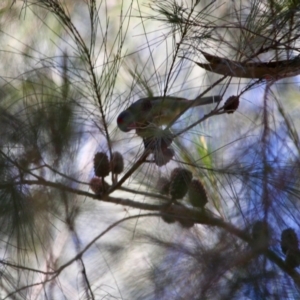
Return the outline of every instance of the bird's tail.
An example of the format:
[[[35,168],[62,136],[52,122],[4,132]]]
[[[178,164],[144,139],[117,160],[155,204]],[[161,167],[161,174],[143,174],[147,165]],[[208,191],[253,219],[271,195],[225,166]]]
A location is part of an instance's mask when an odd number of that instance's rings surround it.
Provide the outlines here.
[[[215,104],[219,103],[222,99],[220,95],[215,95],[213,96],[201,97],[199,96],[194,99],[194,103],[195,102],[193,106],[197,106],[209,104]]]

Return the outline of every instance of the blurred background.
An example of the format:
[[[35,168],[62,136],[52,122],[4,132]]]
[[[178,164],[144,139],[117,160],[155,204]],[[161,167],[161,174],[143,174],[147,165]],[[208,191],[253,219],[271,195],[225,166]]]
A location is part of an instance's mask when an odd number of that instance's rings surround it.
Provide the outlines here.
[[[1,299],[298,299],[300,254],[298,249],[299,207],[299,72],[299,3],[291,0],[243,1],[81,1],[44,0],[40,1],[2,1],[0,5],[0,202]],[[205,96],[220,95],[222,102],[188,109],[171,127],[164,126],[160,129],[170,130],[172,157],[158,164],[156,156],[165,154],[159,145],[144,159],[146,143],[135,131],[123,132],[117,126],[117,116],[140,98],[168,95],[192,100],[201,94]],[[254,66],[253,78],[244,78],[227,75],[234,67],[246,71]],[[113,171],[113,158],[116,151],[121,155],[120,171]],[[195,196],[191,195],[190,179],[197,182]],[[285,77],[281,67],[294,70],[293,76]],[[229,109],[227,99],[235,95],[236,103]],[[185,175],[176,176],[175,168],[185,169]],[[254,74],[264,68],[268,71],[259,78]],[[178,190],[187,190],[182,197],[174,197]],[[209,65],[206,69],[194,63]],[[210,62],[206,53],[214,56]]]

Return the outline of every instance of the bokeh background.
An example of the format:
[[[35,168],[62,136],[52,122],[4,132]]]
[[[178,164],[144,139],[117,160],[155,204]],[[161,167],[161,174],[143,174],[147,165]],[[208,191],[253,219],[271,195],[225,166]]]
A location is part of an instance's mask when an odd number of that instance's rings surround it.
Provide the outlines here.
[[[299,76],[280,79],[245,79],[218,75],[200,68],[193,61],[207,63],[201,51],[236,61],[266,62],[290,59],[296,65],[299,52],[299,4],[294,1],[127,1],[69,1],[45,0],[41,1],[2,1],[0,5],[0,175],[1,299],[298,299],[299,277],[297,269],[287,266],[280,245],[281,231],[290,227],[297,233],[299,226]],[[143,140],[133,131],[125,133],[118,129],[116,119],[119,113],[139,98],[168,95],[192,100],[202,93],[223,96],[222,104],[190,109],[170,128],[175,137],[172,144],[175,154],[171,161],[159,168],[151,157],[132,172],[144,150]],[[157,185],[177,167],[186,168],[203,184],[208,200],[205,209],[220,222],[205,221],[191,214],[188,228],[179,222],[166,223],[158,206],[166,203],[167,196],[160,196]],[[94,157],[97,152],[104,152],[110,157],[117,150],[124,157],[124,171],[118,178],[127,177],[122,184],[105,198],[95,194],[89,182],[95,177]],[[239,95],[239,107],[234,113],[228,114],[221,108],[231,95]],[[257,220],[267,224],[267,232],[260,228],[257,239],[252,229]],[[200,213],[185,196],[178,204]],[[262,241],[265,248],[258,250],[252,243]],[[109,185],[113,185],[113,175],[108,175],[105,180]],[[300,263],[298,253],[295,259],[296,268]]]

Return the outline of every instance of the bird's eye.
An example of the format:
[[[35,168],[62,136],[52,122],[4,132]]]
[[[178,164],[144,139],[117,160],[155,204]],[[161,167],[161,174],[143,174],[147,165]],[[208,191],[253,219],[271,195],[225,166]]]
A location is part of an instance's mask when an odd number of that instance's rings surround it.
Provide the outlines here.
[[[129,111],[124,111],[118,116],[117,121],[118,126],[123,132],[127,132],[135,128],[135,124],[133,120],[131,120],[132,118],[131,113],[127,112]]]
[[[123,116],[118,116],[117,121],[118,124],[123,124],[124,122],[124,121],[122,117]]]

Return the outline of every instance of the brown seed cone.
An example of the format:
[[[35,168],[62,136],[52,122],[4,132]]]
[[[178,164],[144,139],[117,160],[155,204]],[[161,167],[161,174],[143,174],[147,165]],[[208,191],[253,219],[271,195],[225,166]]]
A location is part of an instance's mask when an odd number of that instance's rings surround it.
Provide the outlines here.
[[[300,252],[297,248],[297,250],[287,250],[286,255],[286,257],[285,262],[287,266],[293,269],[299,266],[300,264]]]
[[[154,160],[156,165],[160,167],[167,164],[173,157],[175,153],[173,149],[171,148],[167,148],[161,151],[155,151],[154,156]]]
[[[182,168],[176,168],[172,171],[171,176],[171,182],[170,186],[169,193],[173,200],[174,199],[180,199],[184,197],[188,190],[188,187],[192,179],[192,174],[189,170]]]
[[[177,167],[178,168],[174,168],[171,173],[170,176],[171,181],[173,179],[179,174],[181,173],[182,174],[187,174],[187,177],[191,177],[192,179],[192,173],[188,170],[183,168]],[[190,180],[191,182],[191,179]]]
[[[161,210],[161,212],[162,216],[161,216],[163,221],[170,224],[171,223],[175,223],[176,221],[176,219],[173,212],[172,211],[172,206],[169,206]]]
[[[255,247],[260,248],[267,248],[269,244],[270,236],[270,231],[268,223],[264,221],[257,221],[253,224],[252,229],[252,237],[254,244]]]
[[[102,181],[102,178],[97,177],[93,177],[90,182],[89,185],[91,189],[94,193],[98,195],[103,193],[107,191],[109,187],[109,185],[104,181]]]
[[[169,215],[162,215],[162,217],[161,217],[163,221],[169,224],[175,223],[176,221],[177,220],[173,217]]]
[[[188,195],[190,203],[195,207],[202,208],[205,206],[208,201],[206,192],[204,187],[200,180],[194,179],[193,179],[190,184],[188,190]]]
[[[99,177],[105,177],[109,174],[110,170],[110,165],[107,154],[103,152],[99,152],[95,154],[94,159],[94,167],[95,175]]]
[[[189,228],[193,227],[195,223],[193,221],[186,218],[178,218],[177,220],[180,224],[181,226],[185,228]]]
[[[230,96],[226,101],[224,105],[224,112],[225,110],[228,114],[232,113],[237,110],[237,109],[239,105],[239,97],[237,96]]]
[[[169,191],[170,184],[170,180],[164,177],[160,177],[162,178],[159,178],[157,182],[156,187],[159,193],[163,195],[168,195]]]
[[[119,152],[113,152],[112,155],[110,167],[112,173],[117,174],[119,174],[123,172],[124,168],[124,162],[122,154]]]
[[[298,240],[297,236],[295,232],[292,228],[288,228],[288,229],[283,230],[281,234],[281,248],[283,253],[286,254],[288,250],[294,251],[298,249]]]

